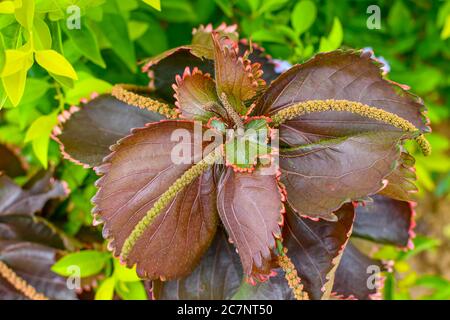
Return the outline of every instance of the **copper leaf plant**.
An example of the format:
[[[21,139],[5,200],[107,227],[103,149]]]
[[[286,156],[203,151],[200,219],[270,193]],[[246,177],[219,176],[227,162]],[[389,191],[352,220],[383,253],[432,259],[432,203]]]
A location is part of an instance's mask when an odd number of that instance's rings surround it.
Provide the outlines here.
[[[215,30],[209,25],[194,30],[192,43],[165,52],[144,62],[143,69],[150,77],[150,84],[144,87],[127,84],[115,85],[111,95],[98,96],[62,117],[54,133],[65,157],[87,167],[91,167],[101,176],[96,184],[98,191],[93,199],[95,223],[104,223],[103,234],[115,256],[130,267],[135,265],[140,278],[147,279],[155,299],[229,299],[233,298],[304,299],[350,298],[367,299],[378,297],[382,279],[372,287],[368,285],[368,268],[386,269],[385,263],[367,257],[350,242],[350,235],[406,248],[411,245],[414,224],[411,194],[415,191],[414,159],[404,148],[405,140],[414,139],[426,155],[432,151],[423,134],[430,132],[422,100],[407,91],[407,87],[385,79],[380,70],[381,65],[368,54],[355,50],[325,52],[278,75],[270,57],[259,46],[238,38],[235,26],[221,25]],[[180,130],[190,136],[181,143],[185,161],[176,164],[172,154],[181,144],[172,135]],[[213,133],[209,139],[196,139],[207,132]]]

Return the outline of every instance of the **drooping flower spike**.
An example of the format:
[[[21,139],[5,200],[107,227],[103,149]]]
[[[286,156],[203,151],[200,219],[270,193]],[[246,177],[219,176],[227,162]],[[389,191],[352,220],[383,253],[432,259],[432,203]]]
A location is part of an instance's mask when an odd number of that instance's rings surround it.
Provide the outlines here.
[[[193,44],[174,49],[148,60],[145,68],[154,78],[154,92],[143,97],[133,86],[116,86],[112,95],[126,104],[142,107],[151,114],[161,114],[168,120],[152,121],[116,141],[101,165],[93,162],[96,172],[102,176],[97,183],[99,190],[93,200],[95,221],[104,223],[103,235],[109,242],[109,248],[129,266],[136,265],[139,276],[154,280],[155,297],[169,297],[173,289],[198,277],[215,277],[226,268],[234,268],[221,296],[227,297],[239,290],[241,274],[251,283],[266,280],[264,285],[290,286],[293,291],[282,291],[284,298],[319,298],[342,295],[347,297],[349,283],[335,280],[343,273],[347,277],[348,258],[346,254],[351,233],[381,241],[376,228],[361,224],[365,216],[360,208],[378,208],[369,204],[369,197],[381,201],[393,201],[392,210],[403,213],[392,216],[398,222],[396,232],[407,236],[385,240],[407,247],[411,236],[412,212],[404,205],[414,189],[410,170],[401,169],[411,164],[402,146],[404,139],[416,139],[426,155],[430,150],[423,134],[429,131],[422,101],[395,84],[383,78],[376,62],[357,51],[338,51],[320,54],[303,64],[294,66],[276,79],[267,77],[261,70],[269,68],[270,58],[261,59],[261,51],[242,49],[245,43],[236,41],[234,28],[222,26],[216,31],[208,26],[196,30]],[[192,138],[183,141],[189,161],[174,164],[171,151],[178,147],[172,136],[177,129]],[[223,144],[217,146],[211,141],[195,142],[196,128],[194,120],[199,122],[200,134],[211,129],[222,138]],[[242,262],[235,265],[233,255],[223,253],[223,228]],[[264,170],[279,155],[279,168],[269,173]],[[354,293],[355,298],[368,298],[376,293],[368,290]],[[275,129],[279,129],[280,147],[272,147]],[[282,282],[274,270],[281,267],[286,274],[287,282]],[[91,108],[87,105],[76,113],[93,113],[97,106],[94,102]],[[60,142],[70,145],[73,138],[67,135]],[[117,110],[130,107],[114,101]],[[252,55],[261,62],[252,64]],[[70,120],[61,127],[63,133]],[[112,129],[114,124],[101,124]]]

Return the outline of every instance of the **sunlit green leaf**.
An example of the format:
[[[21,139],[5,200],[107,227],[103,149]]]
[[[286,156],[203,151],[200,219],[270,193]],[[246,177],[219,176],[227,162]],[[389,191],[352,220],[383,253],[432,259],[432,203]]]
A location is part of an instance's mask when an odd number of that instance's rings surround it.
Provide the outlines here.
[[[159,11],[161,11],[161,5],[160,0],[143,0],[145,3],[151,6]]]
[[[303,33],[310,28],[316,19],[317,11],[315,4],[309,0],[303,0],[298,2],[294,8],[291,15],[291,22],[294,29],[298,35]]]
[[[114,294],[115,280],[114,278],[106,278],[100,285],[95,295],[95,300],[112,300]]]
[[[54,50],[40,50],[35,52],[35,58],[39,65],[40,65],[49,72],[58,75],[70,78],[71,79],[77,80],[77,76],[75,71],[70,63],[60,54]]]
[[[53,265],[51,269],[56,273],[63,276],[68,276],[72,275],[74,268],[79,268],[79,272],[80,277],[86,277],[94,275],[99,273],[105,266],[106,262],[109,258],[109,254],[102,252],[91,250],[85,250],[79,252],[67,254]]]

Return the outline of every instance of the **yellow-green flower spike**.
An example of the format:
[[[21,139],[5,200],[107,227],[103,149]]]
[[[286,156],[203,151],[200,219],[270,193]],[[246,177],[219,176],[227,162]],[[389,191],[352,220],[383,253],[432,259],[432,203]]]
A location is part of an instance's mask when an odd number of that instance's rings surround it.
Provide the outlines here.
[[[282,246],[281,242],[277,241],[281,247],[279,248],[280,254],[278,257],[278,263],[285,273],[285,277],[288,282],[288,284],[292,291],[296,300],[309,300],[308,294],[303,290],[303,286],[296,270],[295,266],[287,255],[287,248]]]
[[[17,290],[28,298],[32,300],[49,300],[46,296],[42,294],[37,292],[36,289],[19,276],[3,262],[0,260],[0,275],[10,284]]]
[[[117,99],[125,103],[138,107],[142,109],[147,109],[151,111],[156,112],[165,116],[170,119],[177,118],[179,112],[175,109],[170,107],[170,105],[164,103],[157,100],[152,99],[148,97],[140,95],[136,92],[149,93],[153,91],[149,87],[145,87],[133,85],[125,84],[118,84],[113,87],[111,94]]]
[[[326,100],[310,100],[294,104],[277,112],[272,118],[274,126],[278,126],[286,121],[290,120],[302,115],[316,112],[333,111],[354,113],[364,117],[380,121],[389,124],[406,132],[419,133],[419,129],[414,126],[413,124],[397,115],[381,109],[373,107],[357,102],[345,100],[340,100],[328,99]],[[425,156],[429,155],[431,152],[431,146],[424,136],[423,134],[419,134],[415,139]]]
[[[218,149],[209,154],[198,163],[194,165],[189,169],[168,188],[158,199],[147,213],[138,223],[133,230],[130,235],[125,241],[120,255],[122,260],[125,261],[135,244],[163,209],[174,199],[177,194],[191,183],[213,164],[222,157],[221,151],[220,153]]]

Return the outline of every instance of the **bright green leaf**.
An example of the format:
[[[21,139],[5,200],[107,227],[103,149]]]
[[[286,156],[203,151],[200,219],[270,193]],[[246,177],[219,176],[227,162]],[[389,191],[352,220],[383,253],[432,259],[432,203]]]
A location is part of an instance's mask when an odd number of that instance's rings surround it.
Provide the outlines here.
[[[15,11],[15,7],[13,1],[2,1],[4,2],[0,2],[0,14],[13,14]]]
[[[48,147],[49,145],[50,134],[57,122],[57,114],[58,113],[54,112],[48,115],[42,116],[36,119],[31,125],[27,131],[24,143],[32,141],[32,147],[35,154],[38,159],[45,168],[47,168]]]
[[[118,259],[114,259],[114,276],[119,280],[125,282],[131,282],[140,281],[140,279],[137,275],[136,272],[136,268],[129,268],[121,264]]]
[[[17,106],[19,103],[23,95],[25,87],[27,74],[27,70],[21,68],[19,71],[13,74],[6,76],[2,77],[2,84],[5,91],[13,106]]]
[[[319,50],[321,52],[332,51],[337,49],[341,46],[343,39],[343,31],[342,26],[338,18],[336,17],[335,17],[331,31],[328,37],[327,38],[323,37],[321,38]]]
[[[35,10],[35,1],[33,0],[21,0],[22,5],[15,10],[15,16],[17,20],[22,26],[28,30],[32,30],[31,29],[33,25],[33,22]]]
[[[34,43],[34,48],[37,50],[43,50],[50,49],[52,46],[52,37],[50,33],[50,31],[46,23],[41,19],[37,17],[34,21],[34,25],[33,29],[34,35],[33,39]]]
[[[21,70],[27,71],[33,63],[33,59],[32,54],[33,53],[18,49],[20,50],[5,50],[5,60],[4,65],[1,76],[3,77],[11,75],[16,73]]]
[[[107,82],[100,79],[94,78],[88,74],[79,73],[81,79],[75,83],[72,89],[66,90],[66,102],[70,104],[77,105],[79,104],[80,99],[85,98],[89,98],[91,93],[95,92],[99,94],[105,93],[111,91],[112,85]]]
[[[151,6],[159,11],[161,11],[161,5],[160,0],[143,0],[145,3]]]
[[[80,273],[78,274],[82,277],[86,277],[98,274],[105,266],[106,263],[110,256],[106,253],[93,250],[86,250],[78,252],[74,253],[71,253],[65,256],[58,261],[52,266],[51,270],[60,275],[64,276],[68,276],[72,275],[74,266],[79,268]]]
[[[148,299],[145,288],[141,281],[129,282],[122,282],[120,281],[116,283],[116,290],[119,296],[124,300],[146,300]]]
[[[302,34],[310,28],[314,22],[316,18],[317,13],[317,9],[315,5],[312,1],[308,0],[303,0],[298,2],[294,8],[291,15],[291,22],[294,29],[298,35]]]
[[[53,50],[41,50],[35,52],[35,58],[39,65],[40,65],[48,71],[54,74],[64,76],[72,79],[77,80],[77,76],[75,71],[72,66],[62,55],[57,52]]]
[[[56,80],[57,82],[65,87],[69,88],[73,88],[74,87],[74,83],[73,79],[59,75],[54,74],[50,72],[49,71],[50,76]]]
[[[450,37],[450,14],[448,14],[445,20],[445,23],[440,36],[441,36],[441,39],[445,40]]]
[[[74,29],[68,30],[65,23],[61,23],[66,34],[70,39],[73,43],[76,49],[88,59],[103,68],[107,67],[101,55],[97,39],[94,32],[91,29],[88,24],[84,21],[82,28],[78,29]]]
[[[100,285],[95,295],[95,300],[112,300],[114,295],[115,279],[113,278],[106,278]]]

